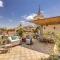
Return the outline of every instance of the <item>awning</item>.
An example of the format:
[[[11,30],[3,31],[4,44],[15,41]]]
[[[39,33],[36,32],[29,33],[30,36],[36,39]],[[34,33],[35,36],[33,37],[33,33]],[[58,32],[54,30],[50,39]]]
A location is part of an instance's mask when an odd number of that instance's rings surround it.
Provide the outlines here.
[[[40,25],[49,25],[60,24],[60,16],[56,16],[58,17],[47,18],[41,19],[37,19],[30,22]]]

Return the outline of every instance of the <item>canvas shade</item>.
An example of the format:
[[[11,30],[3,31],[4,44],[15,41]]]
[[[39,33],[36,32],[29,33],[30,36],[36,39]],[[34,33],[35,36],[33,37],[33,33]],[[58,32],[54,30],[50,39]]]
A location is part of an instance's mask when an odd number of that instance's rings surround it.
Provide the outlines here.
[[[58,17],[47,18],[41,19],[35,19],[31,22],[39,25],[49,25],[60,24],[60,16],[56,16]]]

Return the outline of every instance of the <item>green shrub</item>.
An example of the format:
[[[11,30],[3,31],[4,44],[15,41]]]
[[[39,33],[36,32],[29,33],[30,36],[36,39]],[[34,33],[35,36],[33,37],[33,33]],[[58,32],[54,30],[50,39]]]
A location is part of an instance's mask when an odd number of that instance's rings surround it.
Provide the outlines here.
[[[50,57],[46,60],[59,60],[59,57],[56,55],[50,55]]]
[[[17,35],[21,36],[22,37],[23,36],[23,32],[24,32],[23,28],[21,28],[17,30]]]

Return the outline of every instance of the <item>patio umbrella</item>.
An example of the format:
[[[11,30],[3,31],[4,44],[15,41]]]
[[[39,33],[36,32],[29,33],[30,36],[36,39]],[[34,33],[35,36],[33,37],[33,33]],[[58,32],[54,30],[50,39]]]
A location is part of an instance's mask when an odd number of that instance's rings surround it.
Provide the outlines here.
[[[39,19],[40,18],[35,19],[32,21],[30,22],[40,25],[51,25],[60,24],[60,16],[58,16],[56,17],[49,18]]]
[[[51,25],[60,24],[60,16],[56,16],[58,17],[46,18],[41,18],[43,19],[38,18],[31,21],[31,22],[36,24],[39,25],[40,25],[40,36],[43,37],[43,26],[47,25]]]

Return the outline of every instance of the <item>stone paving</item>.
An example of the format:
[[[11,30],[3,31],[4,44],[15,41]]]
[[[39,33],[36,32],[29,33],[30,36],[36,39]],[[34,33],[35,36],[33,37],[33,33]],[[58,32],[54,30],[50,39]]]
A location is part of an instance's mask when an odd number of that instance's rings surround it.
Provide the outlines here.
[[[22,44],[21,46],[27,48],[28,48],[32,50],[37,51],[42,53],[49,54],[53,53],[54,45],[55,44],[45,43],[39,42],[39,41],[34,39],[33,42],[33,44],[31,45]]]
[[[41,53],[27,48],[19,46],[18,46],[11,48],[10,52],[5,54],[0,54],[0,60],[40,60],[42,58],[40,57],[45,58],[46,58],[50,55],[42,53]]]
[[[49,55],[50,54],[53,52],[53,44],[50,44],[46,43],[48,44],[39,42],[37,40],[33,40],[33,45],[28,45],[24,44],[10,48],[10,52],[9,52],[5,54],[0,54],[0,60],[40,60],[42,58],[47,58]]]

